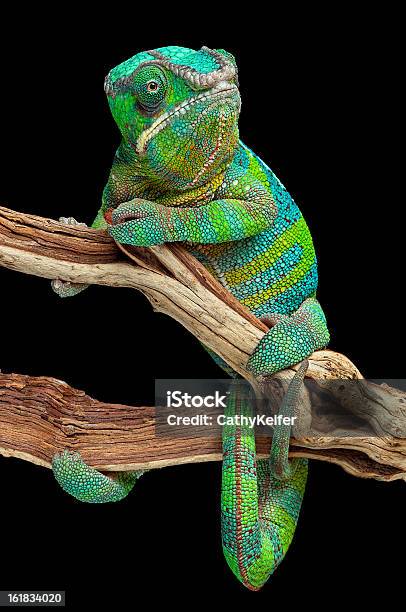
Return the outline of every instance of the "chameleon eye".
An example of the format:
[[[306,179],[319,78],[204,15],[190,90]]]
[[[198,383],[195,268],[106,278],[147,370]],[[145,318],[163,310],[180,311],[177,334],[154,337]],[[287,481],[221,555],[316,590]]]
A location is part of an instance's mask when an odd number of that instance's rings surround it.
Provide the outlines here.
[[[134,85],[137,103],[140,108],[148,112],[152,113],[156,111],[164,100],[168,86],[166,76],[163,70],[159,67],[155,65],[143,66],[134,76]]]
[[[152,80],[147,83],[147,91],[152,92],[154,92],[158,90],[159,88],[159,84],[157,81],[153,80]]]

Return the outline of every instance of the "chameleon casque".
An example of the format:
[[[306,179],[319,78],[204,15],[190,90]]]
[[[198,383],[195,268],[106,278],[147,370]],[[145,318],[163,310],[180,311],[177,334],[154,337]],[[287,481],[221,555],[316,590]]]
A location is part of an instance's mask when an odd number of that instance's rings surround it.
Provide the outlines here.
[[[315,350],[325,346],[329,339],[325,316],[315,297],[318,279],[316,257],[310,233],[302,215],[292,198],[271,170],[239,140],[238,123],[240,100],[235,59],[227,51],[204,48],[198,51],[174,46],[139,53],[110,71],[104,83],[111,111],[122,136],[103,195],[101,207],[93,224],[95,228],[106,228],[118,243],[143,246],[179,241],[250,311],[272,325],[249,359],[248,368],[256,377],[267,376],[302,361]],[[230,568],[243,584],[254,591],[260,589],[282,560],[293,538],[307,478],[307,459],[288,460],[290,427],[275,428],[269,460],[255,460],[255,435],[250,429],[234,425],[224,427],[221,511],[223,550]],[[54,456],[53,469],[56,479],[66,491],[83,501],[97,503],[121,500],[133,487],[141,472],[114,474],[109,477],[86,465],[77,453],[65,451]],[[288,390],[280,410],[291,414],[307,366],[304,360]],[[238,393],[238,384],[232,385],[226,415],[251,414],[250,404]],[[84,286],[55,280],[52,287],[62,297],[77,294]],[[237,375],[214,354],[217,362],[233,377]]]

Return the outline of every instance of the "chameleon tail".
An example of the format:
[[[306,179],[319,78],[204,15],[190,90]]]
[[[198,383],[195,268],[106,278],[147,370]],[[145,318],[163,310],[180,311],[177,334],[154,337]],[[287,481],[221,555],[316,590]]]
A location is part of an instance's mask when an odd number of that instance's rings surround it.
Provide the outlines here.
[[[255,433],[253,429],[243,423],[236,425],[225,425],[223,431],[223,464],[221,509],[223,550],[229,566],[238,579],[250,590],[259,590],[282,561],[293,538],[299,514],[307,477],[307,460],[295,458],[290,466],[287,459],[290,430],[285,430],[280,434],[276,433],[272,445],[270,459],[256,461]],[[226,416],[253,416],[252,401],[247,395],[246,386],[240,381],[233,381],[226,411]],[[293,379],[288,390],[280,412],[293,413],[305,371],[306,365],[303,365]],[[279,470],[279,465],[288,466],[290,470]]]

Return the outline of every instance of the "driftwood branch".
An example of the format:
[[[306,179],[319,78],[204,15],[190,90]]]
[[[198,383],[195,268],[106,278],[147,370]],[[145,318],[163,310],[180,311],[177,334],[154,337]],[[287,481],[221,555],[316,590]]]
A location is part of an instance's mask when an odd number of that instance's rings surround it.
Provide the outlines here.
[[[178,437],[176,430],[171,437],[157,436],[155,431],[156,409],[152,407],[135,407],[102,403],[56,379],[12,374],[0,374],[0,454],[17,457],[49,468],[53,454],[67,447],[79,451],[87,463],[103,471],[110,471],[157,468],[185,463],[221,460],[221,437]],[[357,476],[390,481],[403,477],[406,450],[405,444],[392,438],[342,437],[337,438],[321,436],[310,440],[295,442],[291,448],[291,455],[323,460],[340,465],[347,471]],[[265,457],[269,451],[270,438],[258,437],[257,442],[257,452],[260,457]]]
[[[55,221],[0,208],[0,266],[49,279],[58,278],[75,282],[135,288],[145,294],[155,310],[166,313],[178,321],[248,380],[245,364],[267,328],[226,291],[200,264],[179,245],[170,245],[148,249],[128,248],[123,254],[105,232],[79,227],[66,226]],[[15,456],[49,467],[53,453],[65,447],[78,449],[89,464],[107,471],[158,467],[183,463],[221,459],[219,438],[161,438],[155,436],[155,409],[103,404],[55,379],[2,374],[0,378],[0,454]],[[292,446],[291,455],[304,456],[336,463],[357,476],[391,480],[404,478],[406,473],[406,394],[386,386],[367,383],[358,370],[345,356],[329,351],[318,351],[311,356],[308,374],[318,389],[323,400],[340,407],[343,413],[354,416],[367,426],[368,435],[343,436],[341,421],[326,428],[323,419],[312,416],[309,392],[305,397],[302,408],[305,421],[311,419],[311,434],[300,435]],[[275,377],[275,394],[282,392],[294,369],[286,370]],[[262,457],[267,451],[270,440],[258,439],[258,452]],[[333,379],[353,383],[332,386]]]

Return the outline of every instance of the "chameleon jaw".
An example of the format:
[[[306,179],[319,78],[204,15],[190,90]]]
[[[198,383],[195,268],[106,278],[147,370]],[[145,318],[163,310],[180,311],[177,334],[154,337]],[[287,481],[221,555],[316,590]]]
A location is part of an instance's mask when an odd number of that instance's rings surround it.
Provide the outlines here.
[[[238,93],[238,88],[232,83],[225,81],[221,81],[209,91],[205,91],[190,99],[184,101],[173,109],[171,112],[166,112],[161,116],[148,128],[142,132],[137,141],[136,146],[136,150],[137,154],[144,154],[150,140],[169,124],[171,120],[175,117],[183,115],[195,104],[206,100],[226,98]]]

